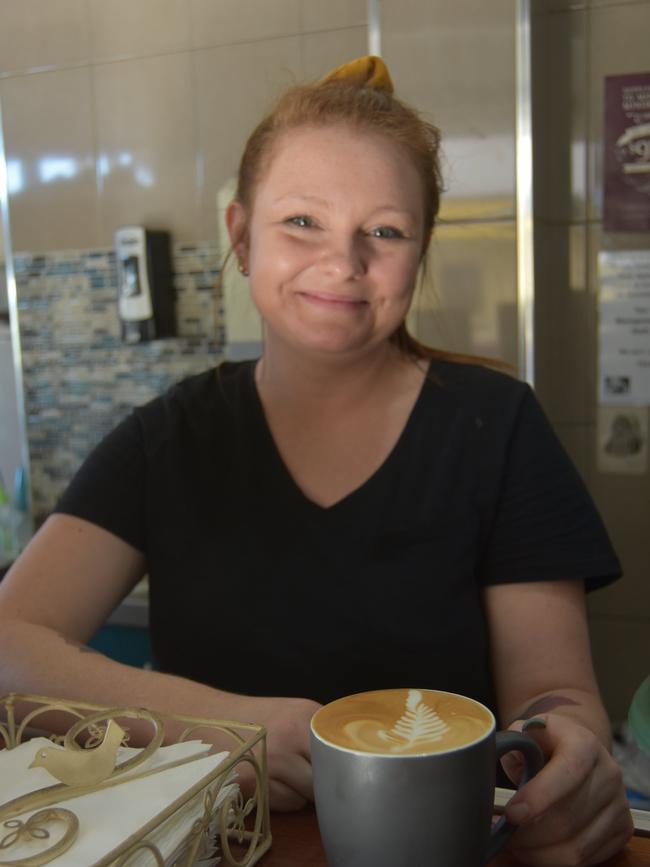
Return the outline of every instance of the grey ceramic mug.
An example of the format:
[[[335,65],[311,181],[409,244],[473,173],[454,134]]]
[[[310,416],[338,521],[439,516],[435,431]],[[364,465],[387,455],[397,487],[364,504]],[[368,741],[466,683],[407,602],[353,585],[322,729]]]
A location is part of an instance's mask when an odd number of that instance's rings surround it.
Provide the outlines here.
[[[313,716],[311,728],[311,756],[317,817],[329,867],[481,867],[502,848],[514,829],[503,816],[493,828],[492,823],[497,758],[511,751],[521,752],[525,763],[521,786],[543,766],[544,758],[539,746],[530,736],[516,732],[495,732],[495,720],[489,709],[477,702],[449,693],[410,690],[409,693],[454,697],[475,703],[487,717],[486,730],[470,743],[439,751],[410,754],[370,752],[331,742],[319,727],[319,711]],[[378,692],[361,695],[377,696]]]

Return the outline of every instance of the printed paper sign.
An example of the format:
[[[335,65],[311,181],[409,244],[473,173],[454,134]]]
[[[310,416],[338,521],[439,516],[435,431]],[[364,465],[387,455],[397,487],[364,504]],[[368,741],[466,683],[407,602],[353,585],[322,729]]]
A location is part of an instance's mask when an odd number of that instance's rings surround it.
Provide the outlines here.
[[[599,404],[620,405],[650,405],[650,251],[600,251],[598,259],[600,288],[599,299]]]
[[[605,82],[604,178],[604,208],[603,221],[605,231],[650,232],[650,72],[606,77]]]
[[[599,471],[607,473],[642,475],[648,470],[648,407],[605,406],[598,409],[598,441],[597,464]]]

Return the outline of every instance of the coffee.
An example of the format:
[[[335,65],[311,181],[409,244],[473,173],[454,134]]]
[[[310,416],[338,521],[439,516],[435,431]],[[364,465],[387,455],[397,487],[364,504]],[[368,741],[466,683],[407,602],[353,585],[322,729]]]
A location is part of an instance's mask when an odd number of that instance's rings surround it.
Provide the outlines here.
[[[329,743],[345,749],[383,755],[419,755],[448,751],[475,743],[490,733],[494,726],[494,718],[488,709],[472,699],[451,693],[413,689],[388,689],[354,695],[337,700],[318,710],[312,721],[312,727],[316,736]]]
[[[310,743],[316,812],[329,867],[393,867],[397,864],[413,867],[435,864],[447,867],[483,867],[503,846],[515,828],[502,819],[491,828],[494,799],[495,771],[499,758],[512,750],[520,752],[525,762],[522,784],[542,767],[544,756],[533,738],[519,732],[496,732],[492,712],[475,700],[451,693],[424,689],[388,689],[344,697],[318,709],[311,720]]]

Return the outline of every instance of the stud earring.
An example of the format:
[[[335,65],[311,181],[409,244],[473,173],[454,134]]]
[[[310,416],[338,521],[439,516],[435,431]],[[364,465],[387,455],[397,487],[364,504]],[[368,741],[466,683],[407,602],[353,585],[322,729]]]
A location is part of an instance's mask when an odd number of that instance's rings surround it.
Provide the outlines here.
[[[244,264],[242,260],[238,260],[238,266],[237,266],[240,273],[245,277],[246,277],[250,274],[249,273]]]

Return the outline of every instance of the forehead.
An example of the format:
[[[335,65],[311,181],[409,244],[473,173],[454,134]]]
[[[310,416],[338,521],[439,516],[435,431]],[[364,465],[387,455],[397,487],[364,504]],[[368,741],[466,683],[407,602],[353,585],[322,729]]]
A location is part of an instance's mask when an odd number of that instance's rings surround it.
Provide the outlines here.
[[[289,130],[279,135],[273,146],[256,184],[255,199],[272,197],[280,194],[291,195],[309,195],[311,189],[320,192],[327,191],[332,195],[354,190],[358,193],[398,197],[403,205],[404,198],[416,196],[419,203],[422,193],[422,183],[412,159],[404,147],[383,134],[354,128],[344,124],[314,127],[304,126]]]

